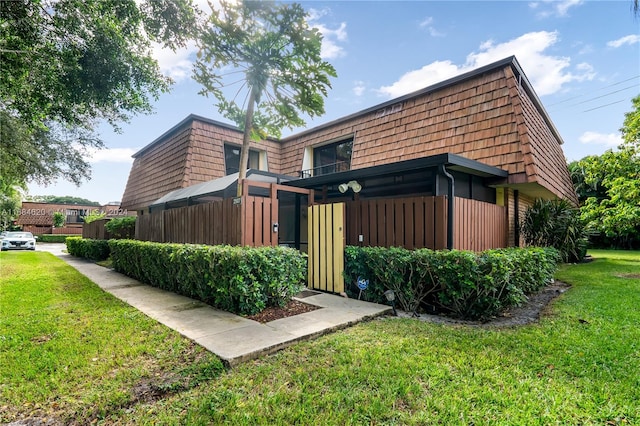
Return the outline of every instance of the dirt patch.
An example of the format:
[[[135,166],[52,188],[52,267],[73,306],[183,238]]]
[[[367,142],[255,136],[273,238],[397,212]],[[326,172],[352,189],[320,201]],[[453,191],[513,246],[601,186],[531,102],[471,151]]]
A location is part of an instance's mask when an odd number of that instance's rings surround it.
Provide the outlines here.
[[[319,309],[319,307],[294,300],[290,300],[285,307],[269,307],[259,313],[246,317],[249,319],[263,323],[270,322],[279,319],[293,316]]]
[[[569,289],[570,285],[556,280],[554,283],[544,288],[534,295],[530,295],[528,301],[520,307],[512,308],[504,312],[501,316],[485,321],[474,321],[462,320],[451,318],[441,315],[433,315],[423,314],[416,318],[422,321],[444,324],[453,324],[484,327],[507,327],[525,325],[538,321],[541,315],[545,310],[549,303]],[[406,318],[413,317],[411,313],[398,311],[398,317],[402,317]]]
[[[618,274],[620,275],[616,275],[616,276],[621,278],[636,279],[640,279],[640,274]]]

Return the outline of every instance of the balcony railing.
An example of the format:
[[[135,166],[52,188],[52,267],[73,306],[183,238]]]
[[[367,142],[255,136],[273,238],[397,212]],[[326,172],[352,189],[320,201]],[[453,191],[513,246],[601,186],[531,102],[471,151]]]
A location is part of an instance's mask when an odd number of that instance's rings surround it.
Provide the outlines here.
[[[334,163],[322,165],[314,168],[300,171],[300,178],[307,178],[315,176],[319,176],[333,173],[346,171],[350,170],[350,162],[344,161]]]

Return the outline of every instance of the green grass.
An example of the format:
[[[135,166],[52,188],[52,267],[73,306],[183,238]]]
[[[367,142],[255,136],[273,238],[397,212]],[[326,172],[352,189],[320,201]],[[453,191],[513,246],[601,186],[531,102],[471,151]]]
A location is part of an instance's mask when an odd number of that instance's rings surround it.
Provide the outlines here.
[[[474,327],[437,325],[410,320],[385,319],[367,323],[306,343],[299,344],[274,356],[244,365],[204,386],[169,398],[164,406],[126,415],[122,420],[127,423],[154,424],[429,424],[458,425],[640,424],[640,280],[617,277],[624,274],[640,273],[640,252],[605,258],[611,252],[599,252],[595,261],[585,264],[564,266],[557,276],[574,287],[554,302],[540,323],[522,327],[494,330]]]
[[[125,410],[112,410],[119,424],[247,424],[296,424],[341,425],[362,424],[525,425],[576,424],[589,425],[640,424],[640,281],[640,252],[593,251],[595,260],[589,263],[563,266],[556,276],[574,286],[550,306],[539,324],[502,329],[429,324],[408,319],[385,319],[372,321],[308,342],[298,344],[275,355],[245,364],[216,378],[205,378],[198,386],[186,387],[149,404],[136,404]],[[94,374],[91,369],[77,369],[64,376],[76,384],[62,387],[57,395],[60,400],[86,397],[74,387],[81,386],[89,393],[102,386],[124,389],[139,379],[129,378],[123,386],[107,373]],[[16,379],[6,382],[2,366],[3,396],[10,395],[12,407],[22,407],[27,398],[21,398]],[[105,298],[98,292],[73,308],[83,312],[77,319],[90,315],[93,298]],[[113,301],[113,307],[104,308],[103,316],[111,318],[118,309],[135,314]],[[103,319],[85,328],[85,333],[103,334]],[[45,386],[57,372],[40,373],[41,386]],[[162,364],[174,366],[175,352],[162,357]],[[146,334],[143,327],[125,338],[135,340]],[[119,353],[106,364],[123,365]],[[87,364],[95,357],[104,358],[103,350],[87,356]],[[25,369],[28,363],[23,355],[14,355]],[[37,337],[52,332],[45,329],[30,334]],[[45,327],[35,317],[31,328]],[[3,269],[7,263],[7,258],[1,258]],[[58,263],[46,263],[48,270]],[[66,365],[50,362],[44,365]]]
[[[10,252],[0,254],[0,423],[31,416],[55,416],[65,424],[73,421],[83,425],[93,420],[118,418],[124,412],[172,393],[192,388],[202,382],[220,374],[223,368],[219,359],[180,335],[154,321],[105,292],[75,270],[51,254],[42,252]]]

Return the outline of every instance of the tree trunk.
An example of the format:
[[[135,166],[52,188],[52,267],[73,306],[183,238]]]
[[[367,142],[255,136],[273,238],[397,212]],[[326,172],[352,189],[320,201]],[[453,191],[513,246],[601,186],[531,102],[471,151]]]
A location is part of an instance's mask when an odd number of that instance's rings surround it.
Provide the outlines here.
[[[247,165],[248,161],[253,119],[254,111],[254,106],[256,97],[253,88],[252,88],[249,95],[248,105],[245,120],[243,139],[243,142],[241,150],[239,166],[239,175],[237,185],[237,197],[242,197],[242,182],[246,177]]]

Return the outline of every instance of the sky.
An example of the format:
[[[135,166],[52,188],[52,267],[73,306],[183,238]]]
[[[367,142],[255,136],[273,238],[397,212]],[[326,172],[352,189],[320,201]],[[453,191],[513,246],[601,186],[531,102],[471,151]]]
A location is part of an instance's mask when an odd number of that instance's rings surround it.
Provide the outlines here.
[[[336,68],[339,77],[332,79],[332,88],[325,102],[325,115],[307,121],[308,128],[351,114],[507,57],[515,55],[564,141],[563,149],[568,162],[613,149],[621,142],[620,131],[626,113],[632,109],[631,99],[640,94],[640,17],[633,16],[632,1],[541,0],[529,1],[300,1],[309,14],[309,23],[323,34],[322,56]],[[107,125],[100,125],[99,132],[107,148],[90,156],[92,179],[78,187],[63,181],[54,182],[47,186],[28,185],[29,195],[71,195],[105,203],[121,200],[133,160],[130,156],[160,136],[191,113],[229,123],[215,108],[215,100],[198,94],[202,87],[191,78],[192,63],[196,54],[195,43],[175,53],[157,48],[153,51],[163,73],[175,81],[171,91],[154,103],[154,114],[136,116],[117,133]],[[283,137],[303,129],[284,129]],[[196,0],[207,10],[206,1]]]

